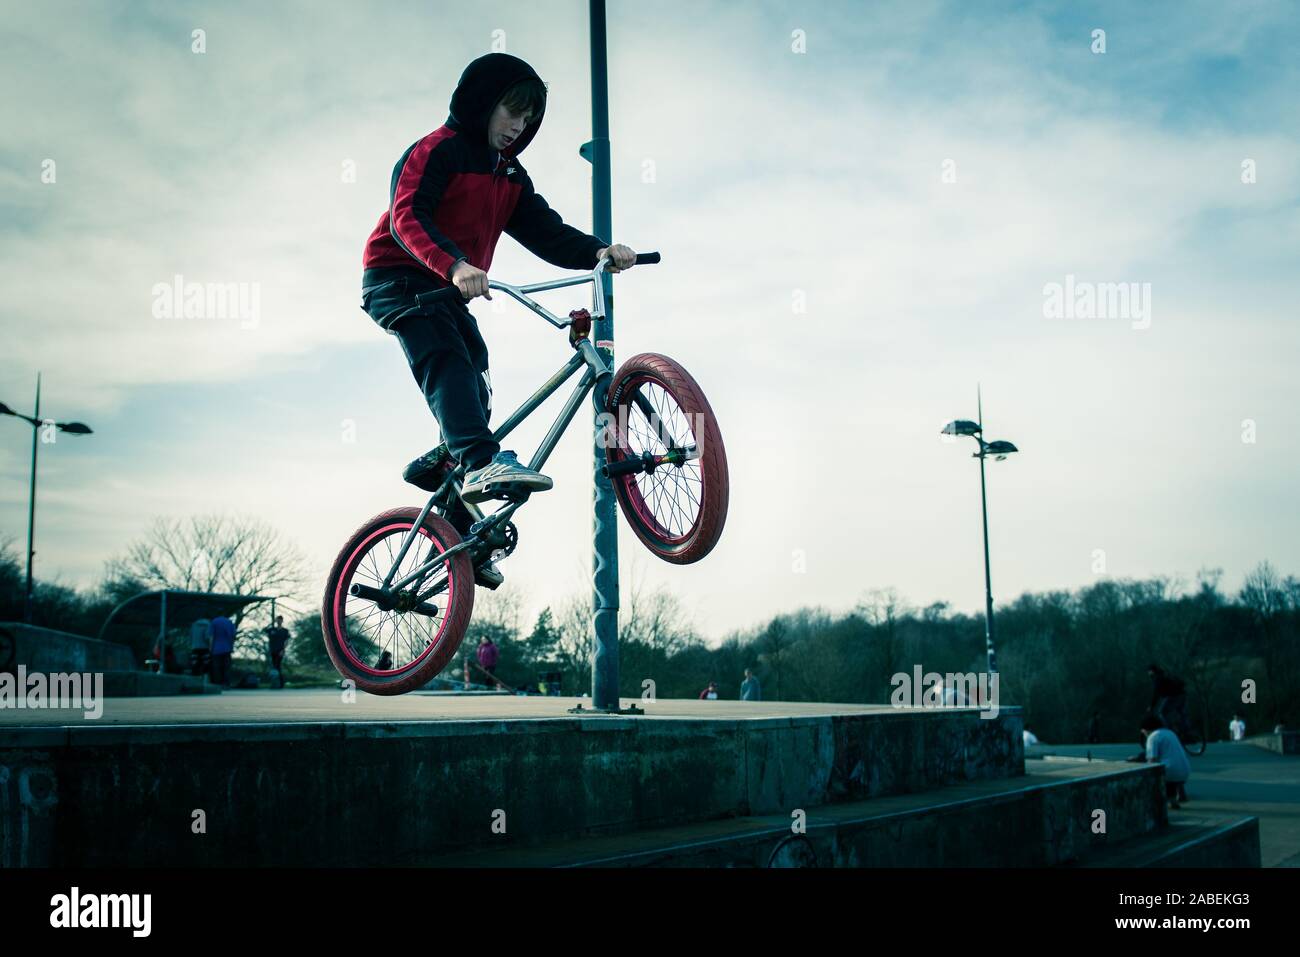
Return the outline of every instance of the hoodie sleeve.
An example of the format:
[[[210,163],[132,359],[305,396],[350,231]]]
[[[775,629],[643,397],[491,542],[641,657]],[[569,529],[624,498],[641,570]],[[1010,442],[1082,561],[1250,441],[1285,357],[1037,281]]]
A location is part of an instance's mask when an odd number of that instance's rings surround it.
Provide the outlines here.
[[[530,251],[549,263],[562,268],[579,269],[591,269],[596,265],[598,251],[609,244],[597,237],[585,233],[564,223],[561,218],[535,190],[529,176],[523,172],[523,187],[513,211],[505,227],[505,231]]]
[[[394,170],[391,193],[389,223],[392,237],[405,252],[445,279],[457,260],[468,258],[464,252],[438,228],[434,221],[434,212],[442,198],[450,173],[448,139],[435,139],[432,134],[411,148]]]

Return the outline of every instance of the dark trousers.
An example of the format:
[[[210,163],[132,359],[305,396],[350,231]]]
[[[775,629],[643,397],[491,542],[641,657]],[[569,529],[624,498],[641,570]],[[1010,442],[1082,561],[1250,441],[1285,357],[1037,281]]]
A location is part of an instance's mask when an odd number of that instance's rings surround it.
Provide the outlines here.
[[[211,656],[212,670],[212,679],[215,685],[224,686],[228,684],[232,654],[228,652],[223,654],[215,654]]]
[[[472,314],[465,307],[452,304],[429,305],[421,301],[423,296],[440,288],[436,282],[415,274],[391,272],[392,278],[363,287],[361,307],[384,329],[398,337],[416,381],[440,427],[450,453],[468,469],[481,466],[501,449],[488,426],[491,404],[491,392],[487,348]]]
[[[270,656],[272,668],[278,673],[278,681],[277,688],[285,688],[285,675],[283,662],[285,654],[283,650],[278,652],[271,652]]]

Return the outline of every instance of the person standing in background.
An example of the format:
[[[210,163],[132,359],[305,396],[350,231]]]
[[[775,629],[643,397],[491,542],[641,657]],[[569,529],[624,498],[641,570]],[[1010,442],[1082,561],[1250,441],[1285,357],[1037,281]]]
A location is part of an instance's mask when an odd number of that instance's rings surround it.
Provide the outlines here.
[[[499,656],[498,648],[488,635],[484,635],[481,639],[476,654],[479,667],[486,673],[489,685],[496,685],[494,672],[498,662]]]
[[[211,619],[211,641],[212,679],[215,684],[225,687],[229,686],[231,662],[235,640],[235,626],[229,618],[222,614]]]
[[[285,687],[285,678],[283,664],[286,649],[290,636],[288,630],[283,627],[283,616],[277,616],[273,625],[268,627],[265,631],[268,641],[270,660],[273,673],[272,678],[277,681],[276,687],[281,689]]]
[[[1094,711],[1088,725],[1086,739],[1088,744],[1095,744],[1100,743],[1100,721],[1101,717],[1100,712]]]
[[[750,669],[745,669],[744,674],[744,679],[741,685],[741,692],[740,696],[742,701],[761,701],[761,687],[759,682]]]
[[[197,676],[207,673],[210,663],[211,623],[209,619],[203,618],[194,622],[191,628],[190,669],[191,675]]]
[[[1234,714],[1233,718],[1230,722],[1229,727],[1231,740],[1236,741],[1244,740],[1246,727],[1244,720],[1238,714]]]

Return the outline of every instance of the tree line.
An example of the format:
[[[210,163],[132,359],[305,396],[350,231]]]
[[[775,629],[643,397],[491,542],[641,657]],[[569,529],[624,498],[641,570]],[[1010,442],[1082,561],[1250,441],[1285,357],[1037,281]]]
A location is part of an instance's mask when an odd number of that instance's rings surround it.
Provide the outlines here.
[[[1102,740],[1131,740],[1152,692],[1145,668],[1155,662],[1187,682],[1189,712],[1220,738],[1234,712],[1243,715],[1251,733],[1300,721],[1300,581],[1261,562],[1237,591],[1226,591],[1219,570],[1203,571],[1191,585],[1166,576],[1134,581],[1104,578],[1083,588],[1027,593],[995,610],[1000,702],[1025,708],[1025,723],[1045,742],[1081,741],[1091,717],[1098,713]],[[984,615],[955,612],[944,602],[913,608],[893,589],[869,589],[847,612],[804,607],[707,643],[673,593],[632,587],[619,612],[620,693],[624,697],[694,698],[712,680],[723,698],[736,699],[746,667],[759,676],[765,700],[871,703],[889,702],[894,676],[921,666],[925,672],[979,673],[985,669]],[[321,640],[319,612],[293,613],[314,603],[300,552],[259,521],[210,516],[183,521],[161,521],[110,563],[99,586],[82,590],[42,580],[35,587],[34,623],[93,637],[111,608],[138,591],[167,587],[241,594],[275,594],[292,599],[278,609],[290,621],[289,674],[323,683],[335,679]],[[531,622],[522,620],[523,595],[509,585],[495,592],[480,591],[461,655],[472,654],[482,636],[490,636],[501,649],[496,675],[513,689],[535,689],[542,672],[561,672],[563,694],[590,692],[592,631],[589,595],[573,595],[546,606]],[[24,572],[11,542],[0,549],[0,620],[22,620]],[[240,634],[235,656],[255,663],[265,660],[263,629],[271,610],[263,604],[235,617]],[[154,626],[126,638],[142,661],[158,636]],[[188,642],[187,623],[177,623],[175,640]],[[443,675],[459,678],[462,656]]]

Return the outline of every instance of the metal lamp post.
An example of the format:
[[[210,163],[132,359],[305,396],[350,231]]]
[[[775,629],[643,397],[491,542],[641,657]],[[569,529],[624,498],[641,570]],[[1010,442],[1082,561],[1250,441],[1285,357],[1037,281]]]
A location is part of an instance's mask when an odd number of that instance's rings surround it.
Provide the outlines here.
[[[619,600],[616,503],[610,480],[599,472],[607,457],[599,439],[594,442],[593,609],[595,643],[592,662],[592,705],[597,711],[616,712],[620,711],[618,622]],[[592,139],[581,147],[579,153],[592,164],[593,234],[612,242],[611,186],[605,0],[589,0],[591,86],[592,90]],[[613,369],[613,276],[607,273],[603,278],[605,317],[595,323],[593,330],[597,353]],[[600,437],[601,396],[599,388],[593,393],[595,434]]]
[[[34,534],[39,428],[43,426],[52,426],[59,431],[75,435],[92,435],[92,429],[80,422],[63,423],[40,419],[40,375],[38,371],[35,406],[32,416],[23,415],[0,402],[0,415],[12,416],[27,422],[33,427],[29,509],[29,519],[24,607],[24,621],[30,625],[32,621]]]
[[[987,457],[993,456],[996,462],[1004,460],[1008,455],[1019,451],[1015,445],[1007,441],[986,442],[983,436],[982,415],[982,398],[977,393],[978,421],[954,420],[943,428],[942,433],[957,436],[969,436],[975,438],[979,447],[973,457],[979,458],[980,468],[981,498],[983,533],[985,583],[986,643],[988,670],[991,675],[997,673],[994,637],[993,605],[991,585],[986,488],[984,462]]]

